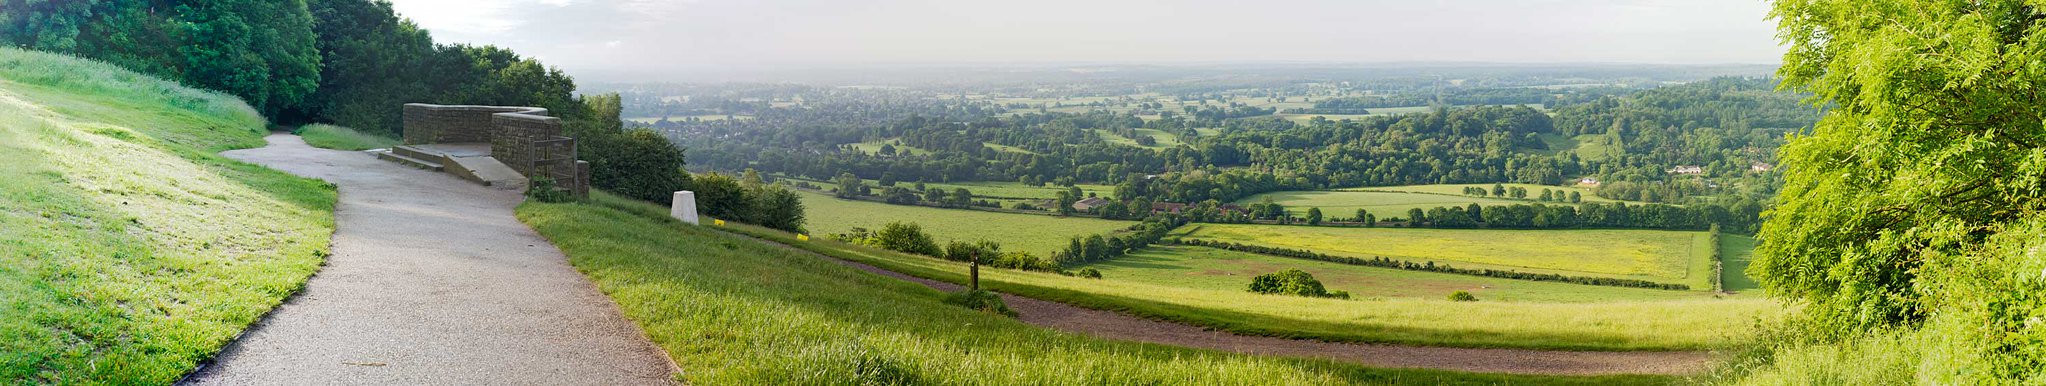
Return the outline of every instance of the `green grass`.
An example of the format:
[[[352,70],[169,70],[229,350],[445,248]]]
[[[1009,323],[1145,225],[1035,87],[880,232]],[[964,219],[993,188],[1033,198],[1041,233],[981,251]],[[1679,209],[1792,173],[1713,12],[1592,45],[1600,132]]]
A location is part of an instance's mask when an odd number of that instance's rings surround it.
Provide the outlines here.
[[[1575,137],[1576,147],[1567,150],[1575,152],[1580,159],[1590,161],[1604,161],[1624,151],[1616,144],[1607,143],[1604,135],[1586,134]]]
[[[297,132],[309,145],[316,147],[339,150],[351,150],[387,149],[401,144],[398,139],[363,133],[349,128],[324,124],[314,124],[301,127]]]
[[[1759,298],[1718,299],[1701,297],[1687,300],[1544,303],[1528,302],[1452,302],[1439,298],[1400,298],[1345,300],[1255,294],[1235,289],[1207,289],[1162,285],[1116,278],[1088,279],[1045,273],[998,269],[981,270],[982,287],[1002,292],[1246,334],[1336,341],[1438,346],[1575,350],[1690,350],[1728,347],[1744,340],[1757,318],[1776,318],[1782,313],[1779,304]],[[966,282],[965,264],[818,239],[798,241],[792,234],[735,224],[728,229],[813,251],[916,276],[955,283]]]
[[[807,229],[818,236],[847,232],[856,227],[877,230],[889,222],[901,221],[918,223],[941,244],[951,240],[966,241],[986,240],[1000,242],[1006,250],[1024,251],[1044,257],[1066,245],[1071,237],[1098,234],[1126,228],[1134,222],[1087,218],[1005,213],[898,205],[861,201],[845,200],[826,195],[799,190],[806,208]]]
[[[1612,277],[1689,285],[1694,290],[1705,291],[1713,288],[1711,238],[1707,232],[1644,230],[1517,230],[1329,227],[1235,224],[1201,224],[1187,231],[1189,238],[1307,250],[1339,256],[1370,258],[1380,256],[1407,261],[1444,263],[1460,268],[1486,268],[1582,276]]]
[[[1189,246],[1159,246],[1122,257],[1085,266],[1098,269],[1108,278],[1167,286],[1226,291],[1244,291],[1254,276],[1290,269],[1301,269],[1311,274],[1330,290],[1344,290],[1359,298],[1384,298],[1441,299],[1454,291],[1467,291],[1486,301],[1525,302],[1587,302],[1696,299],[1711,298],[1710,294],[1693,291],[1675,291],[1518,280],[1361,266]]]
[[[1635,376],[1559,377],[1470,374],[1425,370],[1372,369],[1329,361],[1241,355],[1157,345],[1108,341],[1034,327],[1009,319],[941,303],[943,294],[923,286],[863,272],[815,256],[700,227],[657,219],[659,209],[598,196],[597,205],[528,203],[519,208],[518,217],[561,248],[583,272],[684,369],[683,382],[705,385],[738,384],[1578,384],[1653,384],[1674,381],[1668,378]]]
[[[0,212],[0,384],[168,384],[178,379],[299,288],[323,261],[333,227],[334,190],[330,185],[218,157],[215,151],[261,146],[266,122],[252,109],[234,97],[191,89],[100,63],[0,47],[0,128]]]
[[[1122,136],[1107,130],[1095,130],[1102,139],[1112,144],[1151,149],[1166,149],[1180,146],[1182,144],[1177,135],[1163,131],[1152,129],[1135,129],[1136,134],[1148,136],[1154,139],[1154,146],[1142,146],[1132,138]]]
[[[1066,187],[1057,185],[1029,186],[1016,182],[994,181],[970,181],[966,182],[925,182],[925,188],[942,188],[948,191],[958,188],[966,188],[977,197],[990,197],[1046,200],[1055,198],[1058,192],[1067,191]],[[1093,194],[1099,196],[1111,196],[1115,188],[1111,185],[1089,184],[1076,184],[1084,194]],[[806,181],[824,188],[835,188],[835,183],[824,181],[800,178],[782,177],[798,181]],[[915,182],[907,181],[897,181],[897,187],[914,188]],[[878,187],[878,180],[867,179],[863,182],[871,186]]]
[[[1029,150],[1018,147],[1003,145],[990,142],[983,142],[983,145],[991,149],[1003,152],[1022,154],[1038,154]]]
[[[1731,292],[1754,291],[1759,291],[1760,287],[1758,282],[1745,274],[1751,260],[1756,241],[1753,237],[1728,234],[1721,234],[1720,249],[1723,255],[1721,258],[1723,263],[1721,275],[1725,291]]]
[[[893,145],[897,155],[903,154],[916,155],[928,155],[932,152],[923,149],[903,144],[898,140],[883,140],[850,144],[854,150],[868,154],[877,154],[884,145]]]

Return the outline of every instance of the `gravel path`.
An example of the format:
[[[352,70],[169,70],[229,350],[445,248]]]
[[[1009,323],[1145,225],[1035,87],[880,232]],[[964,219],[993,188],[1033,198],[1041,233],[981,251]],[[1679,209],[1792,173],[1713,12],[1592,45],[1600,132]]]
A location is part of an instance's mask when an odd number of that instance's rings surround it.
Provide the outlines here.
[[[311,148],[296,136],[270,135],[269,147],[225,152],[226,156],[337,184],[340,191],[331,256],[303,290],[249,330],[185,383],[204,385],[419,384],[618,385],[671,384],[678,370],[667,356],[621,315],[614,304],[568,264],[563,254],[514,217],[512,209],[523,199],[517,193],[491,189],[442,173],[406,168],[362,153]]]
[[[1707,352],[1604,352],[1458,348],[1343,343],[1242,335],[1184,324],[1147,319],[1122,313],[1090,309],[1066,304],[1000,293],[1007,306],[1018,312],[1018,319],[1028,324],[1109,339],[1152,343],[1260,355],[1323,358],[1383,368],[1425,368],[1468,372],[1561,375],[1651,374],[1659,375],[1694,374],[1705,370],[1711,357]],[[765,242],[880,275],[914,282],[943,291],[958,291],[960,285],[912,276],[861,263],[839,259],[762,239]]]

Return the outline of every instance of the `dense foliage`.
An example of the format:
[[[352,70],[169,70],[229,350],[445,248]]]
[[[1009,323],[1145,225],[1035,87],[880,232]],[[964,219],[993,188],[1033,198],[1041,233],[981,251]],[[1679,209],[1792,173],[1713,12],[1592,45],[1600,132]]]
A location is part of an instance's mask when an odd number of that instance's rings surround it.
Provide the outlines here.
[[[1347,299],[1350,295],[1344,291],[1328,292],[1323,285],[1310,274],[1298,269],[1289,269],[1280,272],[1255,276],[1247,289],[1251,292],[1267,294],[1279,294],[1312,297],[1323,297]]]
[[[1793,137],[1782,153],[1789,166],[1779,206],[1759,233],[1760,244],[1750,272],[1771,294],[1802,305],[1802,317],[1790,322],[1766,361],[1776,362],[1762,376],[1780,383],[1898,381],[1909,379],[1928,384],[2037,384],[2046,378],[2046,303],[2039,295],[2046,284],[2041,248],[2046,221],[2046,121],[2046,97],[2037,92],[2046,81],[2046,14],[2038,1],[1779,0],[1773,13],[1789,49],[1782,71],[1788,86],[1814,93],[1820,101],[1836,105],[1813,130]]]

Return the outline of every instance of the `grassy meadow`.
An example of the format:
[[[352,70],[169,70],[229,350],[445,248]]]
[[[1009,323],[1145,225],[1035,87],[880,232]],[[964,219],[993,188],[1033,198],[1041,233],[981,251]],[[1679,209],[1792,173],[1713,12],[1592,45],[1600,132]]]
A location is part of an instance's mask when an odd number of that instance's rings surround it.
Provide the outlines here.
[[[931,152],[923,149],[903,144],[898,140],[880,140],[867,142],[848,144],[856,151],[868,154],[876,154],[882,149],[884,145],[893,145],[896,154],[923,155],[930,155]]]
[[[399,139],[364,133],[345,127],[323,124],[304,125],[296,131],[309,145],[316,147],[339,150],[362,150],[391,148],[402,143]]]
[[[1348,218],[1353,217],[1356,210],[1363,209],[1380,219],[1407,217],[1410,209],[1427,209],[1452,206],[1460,207],[1475,203],[1485,206],[1528,204],[1532,201],[1495,198],[1387,191],[1345,191],[1284,191],[1259,194],[1237,201],[1236,204],[1245,206],[1261,202],[1267,198],[1286,207],[1294,216],[1304,216],[1310,208],[1320,208],[1325,216]]]
[[[1103,233],[1126,228],[1135,222],[1103,220],[1091,218],[1002,213],[956,209],[945,209],[848,200],[806,191],[799,191],[806,208],[807,220],[806,229],[818,236],[849,232],[854,226],[876,231],[889,222],[901,221],[917,223],[940,244],[954,240],[971,242],[981,240],[997,241],[1007,250],[1017,250],[1045,256],[1065,246],[1071,237]]]
[[[166,384],[173,383],[302,286],[323,262],[333,228],[333,186],[220,157],[216,151],[262,146],[266,121],[236,97],[191,89],[96,62],[0,47],[0,128],[0,202],[0,384]]]
[[[1583,202],[1620,202],[1620,201],[1595,196],[1592,188],[1573,186],[1555,186],[1528,184],[1506,183],[1508,184],[1439,184],[1354,188],[1341,189],[1341,191],[1366,191],[1399,192],[1433,194],[1475,198],[1479,197],[1462,194],[1462,189],[1466,187],[1477,187],[1489,190],[1495,185],[1499,185],[1508,188],[1520,187],[1526,189],[1529,193],[1528,198],[1522,199],[1501,198],[1499,199],[1520,201],[1520,203],[1536,203],[1541,191],[1545,189],[1567,193],[1572,192],[1580,193]],[[1645,203],[1629,201],[1624,201],[1636,205]]]
[[[1460,268],[1488,268],[1582,276],[1612,277],[1689,285],[1694,290],[1709,290],[1714,279],[1711,236],[1705,232],[1645,230],[1524,230],[1331,227],[1239,224],[1196,224],[1182,229],[1188,238],[1297,249],[1366,259],[1380,256],[1407,261],[1444,263]]]
[[[1140,145],[1135,139],[1119,135],[1108,130],[1096,130],[1097,134],[1104,140],[1110,143],[1134,147],[1139,147],[1151,149],[1166,149],[1180,146],[1183,144],[1176,134],[1154,129],[1134,129],[1136,134],[1148,136],[1155,140],[1155,144],[1151,146]]]
[[[747,238],[660,218],[660,208],[598,195],[597,204],[525,204],[517,215],[569,255],[571,264],[584,273],[685,370],[681,376],[686,384],[1275,384],[1658,384],[1672,379],[1640,376],[1554,377],[1472,374],[1422,370],[1374,369],[1322,360],[1251,356],[1157,345],[1110,341],[1038,328],[1010,319],[942,303],[943,293],[912,283],[867,273],[810,255]]]
[[[1757,298],[1697,298],[1678,300],[1624,300],[1601,302],[1453,302],[1440,298],[1393,298],[1346,300],[1255,294],[1237,288],[1207,289],[1178,285],[1165,285],[1116,278],[1088,279],[1048,273],[983,268],[980,282],[987,289],[1092,308],[1111,310],[1245,334],[1355,342],[1440,346],[1576,350],[1691,350],[1729,347],[1747,334],[1757,318],[1774,318],[1782,312],[1778,303]],[[875,249],[816,238],[801,242],[791,234],[734,223],[726,229],[915,276],[956,283],[966,282],[966,264]]]
[[[1404,298],[1428,300],[1442,299],[1456,291],[1468,291],[1484,301],[1522,302],[1581,302],[1687,300],[1710,298],[1710,294],[1694,291],[1675,291],[1520,280],[1361,266],[1190,246],[1157,246],[1140,252],[1085,266],[1099,270],[1107,279],[1132,281],[1163,286],[1225,291],[1244,291],[1254,276],[1290,269],[1301,269],[1311,274],[1328,289],[1347,291],[1357,298]]]
[[[1721,274],[1725,292],[1740,292],[1753,291],[1760,294],[1760,284],[1746,274],[1746,270],[1752,258],[1753,250],[1757,241],[1753,237],[1728,234],[1722,234],[1720,242],[1721,258],[1723,265]]]

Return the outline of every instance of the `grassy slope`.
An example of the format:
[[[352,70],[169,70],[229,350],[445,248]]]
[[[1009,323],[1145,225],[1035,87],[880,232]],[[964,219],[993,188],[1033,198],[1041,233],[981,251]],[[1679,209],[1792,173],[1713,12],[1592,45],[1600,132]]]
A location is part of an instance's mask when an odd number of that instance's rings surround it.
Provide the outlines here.
[[[196,91],[101,64],[59,56],[0,48],[0,128],[0,213],[0,384],[61,382],[66,383],[159,384],[173,382],[298,288],[321,265],[332,229],[332,186],[221,158],[213,152],[261,145],[265,121],[243,103],[225,95]]]
[[[309,145],[322,148],[353,151],[360,150],[392,148],[401,142],[397,139],[363,133],[344,127],[322,124],[314,124],[301,127],[297,132]]]
[[[1353,217],[1356,209],[1365,209],[1378,218],[1406,218],[1410,209],[1418,208],[1425,210],[1438,207],[1463,206],[1475,203],[1485,206],[1527,204],[1532,202],[1519,200],[1395,192],[1373,191],[1286,191],[1260,194],[1237,201],[1236,204],[1246,206],[1268,198],[1284,206],[1295,216],[1304,216],[1310,208],[1320,208],[1325,216],[1346,218]]]
[[[1724,282],[1724,289],[1731,292],[1748,291],[1755,291],[1759,294],[1760,286],[1756,280],[1746,275],[1746,270],[1749,265],[1754,247],[1757,241],[1753,237],[1728,234],[1721,234],[1720,247],[1724,254],[1722,258],[1723,264],[1721,275]]]
[[[1045,256],[1066,245],[1070,237],[1097,234],[1125,228],[1133,222],[1083,218],[1004,213],[898,205],[839,199],[831,196],[801,191],[806,209],[807,229],[816,234],[825,235],[848,232],[856,226],[876,231],[889,222],[902,221],[918,223],[941,244],[949,240],[988,240],[1002,243],[1006,250],[1018,250]]]
[[[1189,238],[1308,250],[1340,256],[1371,258],[1379,256],[1416,262],[1433,261],[1463,268],[1489,268],[1560,274],[1625,278],[1685,284],[1698,291],[1711,289],[1712,258],[1709,233],[1648,230],[1528,230],[1323,227],[1237,224],[1201,224],[1187,230]]]
[[[1433,371],[1370,369],[1324,361],[1246,356],[1155,345],[1114,342],[1036,328],[1006,318],[974,312],[941,303],[942,294],[919,285],[865,273],[815,257],[695,226],[656,220],[662,211],[641,203],[622,203],[600,195],[597,200],[611,205],[529,203],[519,208],[519,217],[563,249],[577,268],[587,275],[685,369],[686,381],[693,384],[1499,384],[1624,384],[1668,381],[1651,377],[1562,378],[1462,374]]]
[[[1329,289],[1347,291],[1357,298],[1398,298],[1441,299],[1455,291],[1467,291],[1486,301],[1531,302],[1587,302],[1696,299],[1709,298],[1709,294],[1693,291],[1673,291],[1519,280],[1359,266],[1189,246],[1163,246],[1087,266],[1098,269],[1108,278],[1166,286],[1229,291],[1245,290],[1252,277],[1294,268],[1309,272]]]
[[[1217,290],[1158,285],[1110,277],[1104,280],[1086,279],[1043,273],[992,269],[982,270],[982,285],[994,290],[1100,309],[1114,310],[1247,334],[1345,341],[1444,346],[1588,350],[1683,350],[1725,347],[1747,331],[1756,317],[1773,317],[1780,308],[1773,303],[1756,299],[1707,299],[1668,301],[1619,301],[1599,303],[1512,303],[1492,302],[1458,303],[1435,299],[1340,300],[1252,294],[1241,290]],[[957,283],[966,281],[964,264],[817,239],[801,243],[790,234],[736,224],[728,229],[810,250],[921,277]]]
[[[1620,201],[1595,196],[1593,189],[1573,186],[1568,187],[1552,186],[1532,184],[1442,184],[1372,187],[1343,189],[1347,191],[1382,191],[1422,193],[1445,195],[1461,198],[1479,198],[1474,196],[1463,195],[1462,189],[1466,187],[1479,187],[1489,190],[1495,185],[1500,185],[1508,188],[1517,187],[1525,188],[1530,193],[1526,199],[1514,200],[1526,204],[1540,203],[1537,199],[1543,189],[1566,192],[1573,191],[1581,193],[1581,197],[1584,202],[1620,202]],[[1631,205],[1642,205],[1647,203],[1631,201],[1625,201]],[[1549,204],[1561,204],[1555,202]]]

